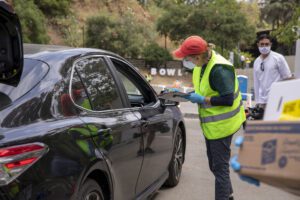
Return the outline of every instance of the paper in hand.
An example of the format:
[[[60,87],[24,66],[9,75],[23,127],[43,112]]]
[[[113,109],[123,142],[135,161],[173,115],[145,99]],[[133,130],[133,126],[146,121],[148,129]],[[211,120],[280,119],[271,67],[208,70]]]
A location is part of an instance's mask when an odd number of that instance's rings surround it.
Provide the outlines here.
[[[187,102],[188,100],[182,96],[186,96],[190,94],[179,92],[168,92],[166,93],[161,94],[160,93],[159,98],[163,99],[168,100],[179,102]]]

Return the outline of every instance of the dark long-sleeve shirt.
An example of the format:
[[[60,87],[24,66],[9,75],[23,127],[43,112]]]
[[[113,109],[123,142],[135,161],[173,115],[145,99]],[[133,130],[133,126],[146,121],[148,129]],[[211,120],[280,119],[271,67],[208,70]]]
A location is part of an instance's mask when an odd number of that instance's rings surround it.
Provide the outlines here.
[[[235,80],[235,76],[234,71],[231,67],[223,65],[215,65],[211,71],[209,78],[210,86],[211,86],[213,90],[217,91],[220,95],[221,96],[215,96],[211,97],[211,104],[214,106],[232,106],[233,104],[234,98]],[[203,66],[202,69],[201,74],[203,74],[205,70],[206,66]]]

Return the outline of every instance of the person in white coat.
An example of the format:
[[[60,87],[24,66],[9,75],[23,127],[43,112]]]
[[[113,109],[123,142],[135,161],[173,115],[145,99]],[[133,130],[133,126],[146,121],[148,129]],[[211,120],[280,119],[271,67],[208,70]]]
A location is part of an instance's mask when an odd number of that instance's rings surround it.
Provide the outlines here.
[[[254,63],[253,77],[254,81],[254,89],[255,99],[257,107],[263,108],[264,109],[266,105],[268,99],[268,95],[270,91],[271,85],[275,82],[291,78],[292,76],[290,69],[283,55],[271,50],[272,45],[270,36],[266,34],[263,34],[258,37],[257,44],[259,50],[261,54],[256,59]]]

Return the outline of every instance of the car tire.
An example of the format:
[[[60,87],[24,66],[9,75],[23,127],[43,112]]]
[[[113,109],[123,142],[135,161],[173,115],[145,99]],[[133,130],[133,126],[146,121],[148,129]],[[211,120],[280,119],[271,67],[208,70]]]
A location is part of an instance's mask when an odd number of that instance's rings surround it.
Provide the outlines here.
[[[169,165],[169,176],[165,183],[164,182],[164,186],[171,187],[172,187],[176,186],[179,182],[181,174],[183,162],[184,160],[184,147],[182,130],[179,127],[176,133],[174,145],[173,149],[173,153],[172,158]]]
[[[80,189],[78,194],[78,198],[75,199],[84,200],[95,200],[93,199],[100,200],[104,200],[104,196],[102,192],[101,188],[97,182],[95,180],[91,179],[87,179],[83,184]]]

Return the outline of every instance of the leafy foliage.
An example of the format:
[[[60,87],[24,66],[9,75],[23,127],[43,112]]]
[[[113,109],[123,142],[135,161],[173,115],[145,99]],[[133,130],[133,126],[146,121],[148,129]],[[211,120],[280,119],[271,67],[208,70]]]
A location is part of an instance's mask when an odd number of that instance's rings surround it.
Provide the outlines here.
[[[82,16],[76,13],[72,13],[70,9],[71,3],[78,3],[74,0],[11,0],[13,4],[22,24],[24,42],[39,43],[49,43],[49,38],[46,27],[49,24],[57,30],[54,31],[63,37],[65,44],[72,46],[82,46],[83,37],[87,32],[86,41],[87,46],[92,47],[101,48],[113,51],[127,57],[139,57],[144,54],[144,47],[157,41],[162,42],[161,38],[157,38],[158,34],[165,37],[165,42],[170,40],[174,43],[167,46],[171,46],[178,43],[188,36],[196,34],[201,36],[209,42],[216,44],[218,49],[225,54],[230,50],[237,48],[244,50],[254,41],[255,33],[255,29],[262,24],[270,23],[274,29],[272,33],[277,39],[280,42],[290,46],[296,41],[296,33],[292,31],[292,26],[299,26],[300,6],[300,0],[266,0],[266,6],[262,9],[261,22],[259,25],[258,17],[259,13],[257,2],[251,4],[249,3],[233,0],[137,0],[145,7],[136,6],[143,11],[145,11],[144,16],[148,17],[147,22],[154,21],[156,26],[155,29],[151,23],[145,24],[143,20],[135,16],[136,9],[132,9],[132,7],[122,8],[122,12],[117,14],[105,13],[101,10],[101,15],[94,17],[88,19],[86,24],[78,23],[83,21]],[[114,4],[117,4],[118,0],[102,0],[99,4],[112,8]],[[83,3],[92,2],[89,0],[85,0]],[[107,9],[113,12],[116,9]],[[82,28],[86,27],[86,33]],[[152,9],[153,13],[148,11]]]
[[[67,17],[56,18],[56,20],[52,20],[52,21],[56,21],[55,23],[59,28],[60,26],[60,32],[66,44],[69,46],[75,47],[84,46],[84,37],[83,39],[84,34],[83,31],[84,31],[83,27],[80,27],[78,22],[75,16],[74,15],[70,15]]]
[[[169,51],[161,47],[156,43],[153,42],[153,43],[148,44],[145,48],[143,52],[143,56],[145,60],[147,65],[154,66],[159,66],[163,65],[166,61],[172,60],[172,56],[170,55]]]
[[[160,34],[164,36],[168,36],[172,41],[179,41],[184,38],[188,35],[190,31],[186,26],[187,21],[186,19],[189,15],[190,9],[189,11],[189,6],[181,5],[173,5],[168,8],[168,10],[161,16],[163,17],[158,18],[157,23],[157,30]]]
[[[34,0],[34,3],[41,9],[44,14],[52,16],[57,16],[68,15],[70,11],[69,9],[71,0]]]
[[[260,24],[260,10],[256,1],[251,2],[253,3],[242,1],[239,4],[239,5],[241,9],[241,13],[243,13],[247,19],[247,22],[254,27],[258,27]]]
[[[199,6],[193,6],[182,4],[176,6],[170,7],[166,13],[157,21],[157,31],[162,35],[168,35],[171,40],[177,42],[191,35],[200,35],[208,41],[221,46],[223,48],[231,49],[236,47],[241,42],[248,42],[252,41],[255,35],[255,27],[249,25],[245,16],[240,11],[239,4],[234,0],[220,0],[213,3],[199,4]]]
[[[269,0],[267,4],[262,10],[261,18],[272,25],[272,29],[279,28],[279,26],[287,24],[292,18],[295,11],[295,7],[299,7],[299,3],[298,0]]]
[[[292,13],[292,16],[290,20],[288,20],[280,25],[272,32],[272,35],[275,36],[278,41],[286,45],[293,45],[294,43],[297,39],[297,34],[294,30],[293,32],[293,27],[300,27],[300,8],[299,3],[297,7],[296,5],[292,10],[289,11]]]
[[[115,18],[107,16],[100,16],[89,18],[87,21],[87,46],[92,47],[99,48],[112,51],[126,57],[137,57],[141,54],[143,46],[144,46],[150,36],[147,32],[148,29],[145,25],[143,26],[135,21],[134,17],[130,13],[126,13],[121,19],[116,20]]]
[[[46,31],[46,20],[44,15],[43,14],[34,3],[33,0],[26,0],[26,4],[23,0],[15,0],[13,1],[14,5],[14,8],[20,19],[22,28],[23,37],[23,41],[29,43],[48,43],[49,39],[49,38]]]

